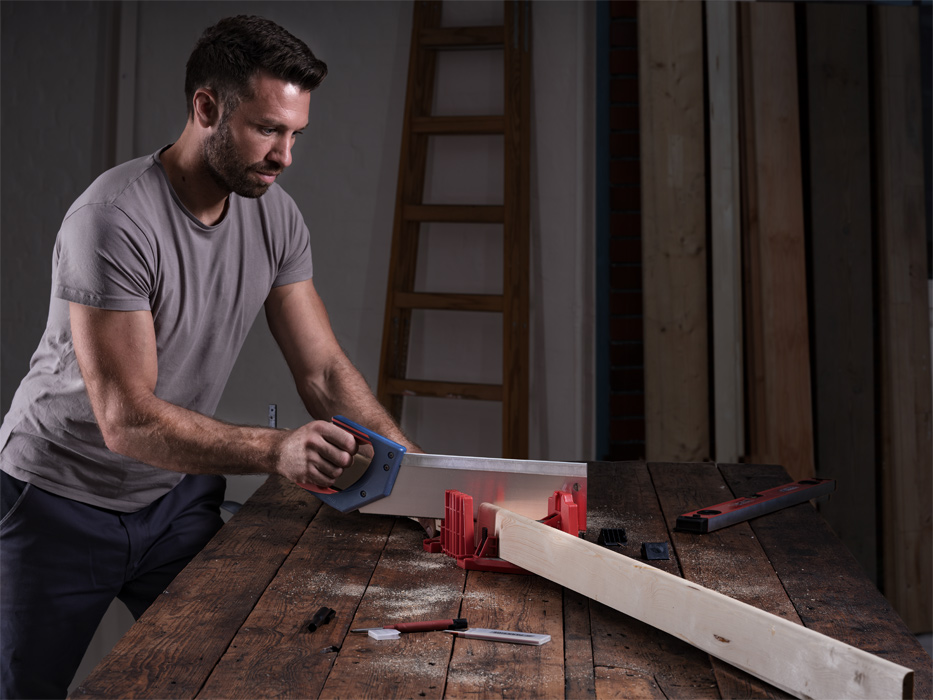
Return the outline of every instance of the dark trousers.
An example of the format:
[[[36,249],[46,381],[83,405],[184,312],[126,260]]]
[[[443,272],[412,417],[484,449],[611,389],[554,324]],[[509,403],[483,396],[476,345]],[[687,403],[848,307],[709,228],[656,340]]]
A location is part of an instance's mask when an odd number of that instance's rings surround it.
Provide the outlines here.
[[[196,555],[223,524],[218,512],[226,484],[223,476],[186,476],[173,490],[139,512],[123,513],[91,506],[52,494],[2,473],[2,512],[0,524],[0,698],[65,698],[68,688],[101,619],[114,598],[120,598],[137,620],[184,566]]]

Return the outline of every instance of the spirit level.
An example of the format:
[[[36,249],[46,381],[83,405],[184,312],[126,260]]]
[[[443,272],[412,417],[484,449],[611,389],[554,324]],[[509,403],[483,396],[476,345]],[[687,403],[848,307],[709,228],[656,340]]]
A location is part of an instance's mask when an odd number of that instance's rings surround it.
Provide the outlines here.
[[[762,491],[751,496],[739,498],[679,515],[676,522],[675,530],[702,534],[710,532],[828,494],[835,490],[835,481],[828,479],[807,479]]]

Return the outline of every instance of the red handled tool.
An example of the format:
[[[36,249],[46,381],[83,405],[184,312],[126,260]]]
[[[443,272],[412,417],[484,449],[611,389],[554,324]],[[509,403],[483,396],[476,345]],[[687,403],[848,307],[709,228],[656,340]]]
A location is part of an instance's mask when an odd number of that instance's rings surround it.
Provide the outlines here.
[[[457,619],[434,620],[428,621],[406,622],[389,625],[383,627],[365,628],[360,628],[349,630],[354,633],[366,633],[371,630],[388,629],[394,629],[400,632],[418,632],[452,630],[461,630],[469,628],[466,618],[455,618]]]

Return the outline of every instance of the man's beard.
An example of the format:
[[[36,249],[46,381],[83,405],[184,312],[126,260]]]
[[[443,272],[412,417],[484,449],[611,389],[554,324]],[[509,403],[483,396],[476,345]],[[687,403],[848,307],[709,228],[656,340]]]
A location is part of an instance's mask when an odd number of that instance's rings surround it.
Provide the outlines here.
[[[265,174],[278,174],[283,169],[274,163],[265,162],[250,164],[243,161],[237,153],[230,131],[229,125],[224,119],[215,133],[206,140],[203,152],[204,163],[207,170],[216,183],[225,190],[247,198],[259,198],[270,188],[271,184],[256,180],[251,174],[255,172],[261,172]]]

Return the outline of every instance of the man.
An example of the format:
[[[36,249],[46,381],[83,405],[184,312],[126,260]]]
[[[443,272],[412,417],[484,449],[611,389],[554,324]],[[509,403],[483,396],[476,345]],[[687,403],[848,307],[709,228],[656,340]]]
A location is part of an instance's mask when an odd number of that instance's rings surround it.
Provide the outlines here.
[[[311,416],[324,419],[340,413],[412,448],[338,345],[313,282],[309,234],[294,202],[274,182],[291,161],[294,141],[308,125],[310,94],[326,75],[326,68],[301,41],[267,19],[240,16],[223,20],[203,33],[188,62],[185,89],[189,117],[178,141],[154,154],[119,166],[100,176],[66,213],[53,255],[53,289],[47,328],[0,431],[2,588],[0,693],[6,698],[63,697],[100,619],[114,597],[120,598],[137,618],[218,529],[224,473],[277,473],[295,482],[330,486],[358,451],[353,436],[326,420],[315,420],[293,431],[231,425],[211,418],[245,336],[261,306]]]

